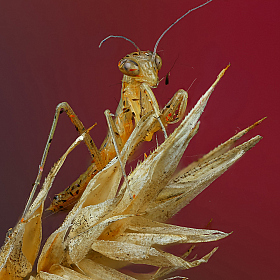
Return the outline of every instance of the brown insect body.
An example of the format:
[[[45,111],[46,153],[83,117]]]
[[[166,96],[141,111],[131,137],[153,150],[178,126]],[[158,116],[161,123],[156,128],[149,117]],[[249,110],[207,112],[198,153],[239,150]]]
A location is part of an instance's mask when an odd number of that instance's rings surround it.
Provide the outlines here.
[[[121,151],[124,145],[142,116],[153,110],[160,119],[161,123],[165,126],[170,123],[177,123],[183,116],[186,108],[187,98],[187,93],[183,90],[178,91],[164,108],[160,111],[157,101],[151,89],[157,87],[159,83],[158,72],[162,65],[162,60],[157,54],[153,55],[151,51],[139,51],[129,54],[119,61],[118,65],[120,70],[124,74],[122,82],[121,98],[115,114],[113,125],[119,151]],[[55,212],[63,210],[71,209],[75,203],[80,197],[89,182],[100,170],[94,161],[86,171],[73,183],[65,190],[55,196],[48,210]],[[99,150],[102,166],[106,166],[116,155],[116,151],[110,133],[108,133]],[[155,126],[150,129],[144,140],[150,141],[154,133],[162,128],[159,121]]]

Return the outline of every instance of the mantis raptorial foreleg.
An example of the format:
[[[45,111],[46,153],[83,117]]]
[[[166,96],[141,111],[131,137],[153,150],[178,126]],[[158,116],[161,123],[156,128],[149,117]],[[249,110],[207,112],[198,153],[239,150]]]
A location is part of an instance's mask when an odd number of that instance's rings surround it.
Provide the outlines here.
[[[174,95],[161,111],[161,113],[163,120],[164,124],[172,124],[176,123],[182,119],[185,113],[186,107],[187,105],[188,95],[186,91],[182,89],[179,89]]]
[[[187,105],[188,95],[186,91],[182,89],[179,89],[174,95],[171,99],[160,112],[159,116],[161,121],[161,125],[160,122],[155,122],[153,127],[151,127],[145,139],[146,141],[150,141],[154,133],[161,129],[163,124],[163,126],[165,126],[176,123],[182,119],[185,113],[186,107]]]
[[[168,137],[167,134],[166,130],[160,118],[160,112],[159,108],[158,103],[151,89],[146,83],[142,83],[141,86],[144,90],[144,91],[147,95],[155,113],[156,117],[158,120],[164,134],[165,140]]]

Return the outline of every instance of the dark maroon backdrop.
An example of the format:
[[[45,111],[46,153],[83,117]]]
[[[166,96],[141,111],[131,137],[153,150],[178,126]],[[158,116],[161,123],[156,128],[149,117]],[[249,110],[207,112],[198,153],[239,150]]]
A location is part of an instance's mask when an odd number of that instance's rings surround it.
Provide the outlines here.
[[[181,273],[191,279],[240,280],[280,279],[277,270],[279,259],[279,170],[276,166],[279,158],[279,114],[277,110],[279,105],[279,22],[280,5],[278,0],[263,1],[255,0],[215,0],[208,5],[192,13],[170,30],[162,40],[158,49],[163,60],[163,67],[160,73],[162,78],[177,60],[171,72],[169,85],[165,86],[163,81],[154,93],[162,107],[179,88],[188,89],[193,80],[197,79],[189,91],[189,110],[215,79],[220,70],[230,62],[231,66],[212,96],[201,119],[201,129],[192,141],[182,161],[182,167],[207,152],[239,131],[267,115],[267,120],[251,132],[249,136],[260,134],[265,138],[242,159],[177,215],[172,222],[185,226],[203,228],[213,217],[212,228],[234,233],[230,237],[210,245],[198,246],[197,253],[200,257],[210,251],[215,245],[220,247],[208,263]],[[111,34],[128,36],[143,50],[152,49],[157,39],[166,27],[188,10],[204,1],[159,1],[0,1],[0,76],[1,110],[1,172],[0,239],[3,240],[7,229],[14,226],[21,213],[35,178],[56,106],[60,101],[68,101],[87,127],[98,122],[91,134],[97,145],[101,144],[107,130],[103,112],[106,108],[115,111],[120,96],[121,76],[117,68],[118,60],[135,49],[125,40],[111,39],[98,49],[99,41]],[[85,146],[81,144],[69,157],[51,190],[50,197],[61,190],[86,168],[89,160]],[[56,161],[77,136],[75,130],[65,115],[61,117],[47,163],[46,170]],[[44,218],[44,234],[56,228],[55,216]],[[178,250],[183,253],[188,246],[180,245]],[[57,219],[62,219],[63,215],[59,214]]]

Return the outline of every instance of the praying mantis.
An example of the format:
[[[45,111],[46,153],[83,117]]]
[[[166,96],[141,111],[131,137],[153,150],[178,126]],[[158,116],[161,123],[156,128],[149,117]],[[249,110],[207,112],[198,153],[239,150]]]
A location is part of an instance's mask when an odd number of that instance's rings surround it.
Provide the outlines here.
[[[150,87],[156,87],[159,82],[158,73],[162,64],[161,59],[155,52],[143,51],[138,51],[128,55],[119,62],[119,70],[124,73],[122,84],[121,100],[115,114],[116,116],[113,121],[110,117],[110,113],[107,111],[107,116],[116,136],[117,142],[117,149],[112,142],[112,137],[109,133],[98,151],[90,136],[86,133],[85,142],[94,160],[94,162],[85,173],[80,176],[76,181],[63,192],[55,196],[49,210],[55,212],[60,210],[69,208],[81,195],[88,182],[92,179],[95,174],[107,165],[108,162],[116,156],[116,149],[121,151],[124,145],[142,116],[153,109],[159,122],[147,133],[145,140],[149,141],[155,132],[162,128],[166,136],[165,126],[172,123],[175,123],[181,120],[185,112],[187,101],[187,95],[186,91],[182,90],[177,91],[173,97],[161,112],[156,99]],[[86,130],[81,122],[68,103],[64,102],[57,106],[53,126],[47,144],[48,149],[52,139],[57,120],[61,110],[65,111],[80,134],[84,133]]]
[[[122,82],[121,98],[113,120],[109,111],[106,115],[109,125],[113,130],[116,136],[117,143],[113,144],[112,136],[108,133],[99,150],[88,133],[84,141],[94,161],[89,167],[86,172],[82,175],[64,191],[55,196],[48,210],[55,212],[71,208],[80,197],[89,181],[111,160],[116,156],[117,151],[121,150],[137,124],[141,117],[151,110],[155,112],[158,124],[147,132],[145,140],[150,141],[154,133],[160,129],[163,131],[165,138],[167,138],[165,127],[169,124],[175,123],[181,120],[185,112],[187,103],[187,92],[183,90],[178,90],[164,108],[160,111],[157,101],[151,89],[157,87],[159,83],[158,72],[161,69],[162,61],[160,57],[156,52],[159,43],[163,36],[179,21],[191,12],[211,2],[211,0],[187,12],[164,31],[156,42],[153,52],[149,51],[140,51],[140,48],[132,41],[122,36],[110,36],[103,40],[100,45],[106,40],[112,37],[122,38],[130,42],[136,47],[137,51],[127,55],[119,61],[118,66],[120,71],[124,74]],[[38,186],[45,161],[54,133],[60,112],[65,111],[73,124],[80,135],[86,131],[84,126],[68,103],[64,102],[57,106],[52,126],[39,169],[38,175],[34,186]]]

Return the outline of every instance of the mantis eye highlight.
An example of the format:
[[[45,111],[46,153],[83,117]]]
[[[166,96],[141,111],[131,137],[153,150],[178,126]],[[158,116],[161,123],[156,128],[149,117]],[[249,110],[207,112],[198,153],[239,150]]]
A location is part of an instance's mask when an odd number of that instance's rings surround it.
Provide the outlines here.
[[[139,71],[140,72],[138,64],[133,60],[129,59],[122,59],[118,64],[119,70],[124,74],[130,76],[135,76],[139,75]]]
[[[156,55],[155,59],[155,63],[158,70],[160,70],[162,66],[162,60],[160,56]]]

